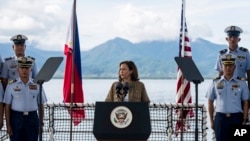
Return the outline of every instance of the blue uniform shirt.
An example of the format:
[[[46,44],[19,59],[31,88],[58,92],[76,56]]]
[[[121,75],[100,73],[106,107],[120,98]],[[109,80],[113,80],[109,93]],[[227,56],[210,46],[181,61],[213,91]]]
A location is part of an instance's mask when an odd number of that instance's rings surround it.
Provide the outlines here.
[[[39,85],[33,82],[33,81],[31,78],[25,85],[19,78],[15,81],[12,81],[14,82],[8,84],[4,94],[4,98],[3,103],[5,103],[11,105],[11,109],[16,111],[25,112],[36,111],[38,108],[38,103],[40,103],[39,96]],[[44,90],[42,90],[42,103],[48,102],[47,101],[47,99],[45,95]]]
[[[10,58],[5,58],[5,62],[3,64],[2,72],[1,76],[4,78],[11,80],[14,80],[19,77],[19,75],[17,69],[18,68],[17,57],[8,57]],[[33,63],[31,67],[32,74],[31,72],[30,74],[32,75],[29,77],[34,78],[36,77],[34,76],[36,76],[38,72],[37,71],[37,67],[35,61],[33,61]],[[33,60],[35,59],[33,58],[32,58]]]
[[[246,48],[240,47],[236,47],[238,48],[235,51],[231,51],[228,49],[221,50],[219,54],[216,62],[215,69],[218,71],[222,71],[222,66],[220,57],[225,54],[228,53],[233,54],[237,57],[236,60],[236,68],[234,72],[234,76],[238,77],[247,78],[246,74],[247,70],[250,70],[250,56],[249,52]]]
[[[228,81],[222,76],[223,77],[213,80],[206,94],[206,97],[210,100],[216,100],[216,103],[215,112],[228,113],[232,113],[243,112],[241,104],[242,100],[248,100],[250,96],[248,88],[246,82],[242,80],[239,80],[233,77]]]

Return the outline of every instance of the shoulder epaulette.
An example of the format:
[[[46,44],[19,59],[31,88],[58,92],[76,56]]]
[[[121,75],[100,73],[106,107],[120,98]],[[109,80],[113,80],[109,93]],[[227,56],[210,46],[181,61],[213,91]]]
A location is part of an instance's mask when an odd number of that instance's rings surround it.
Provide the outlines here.
[[[248,51],[248,49],[243,47],[240,47],[239,50],[246,52]]]
[[[10,80],[9,79],[8,84],[11,84],[17,81],[18,80]]]
[[[26,57],[31,58],[34,62],[35,58],[34,57],[28,56]]]
[[[246,81],[247,79],[243,77],[237,77],[238,80]]]
[[[14,57],[9,57],[7,58],[3,59],[6,61],[13,59],[12,58]]]
[[[219,53],[222,54],[226,53],[227,51],[227,49],[222,49],[224,50],[220,50]]]
[[[221,78],[220,76],[217,77],[212,80],[217,80]]]

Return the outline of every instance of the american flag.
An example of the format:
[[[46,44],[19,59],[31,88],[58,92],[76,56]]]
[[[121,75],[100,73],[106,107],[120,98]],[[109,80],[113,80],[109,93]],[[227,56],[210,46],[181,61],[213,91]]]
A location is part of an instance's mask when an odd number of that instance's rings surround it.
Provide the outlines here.
[[[182,6],[181,19],[180,37],[179,44],[179,57],[187,57],[191,59],[192,59],[192,55],[190,43],[188,35],[188,32],[185,18],[184,13],[184,8],[183,8],[185,4],[183,0]],[[191,93],[190,86],[190,82],[185,79],[180,69],[181,68],[178,68],[177,77],[177,88],[176,99],[176,103],[186,104],[187,103],[192,103]],[[186,121],[185,119],[189,117],[193,117],[194,115],[193,111],[191,110],[180,110],[180,109],[176,111],[179,119],[176,123],[175,131],[184,131],[188,129],[189,129],[189,125]]]

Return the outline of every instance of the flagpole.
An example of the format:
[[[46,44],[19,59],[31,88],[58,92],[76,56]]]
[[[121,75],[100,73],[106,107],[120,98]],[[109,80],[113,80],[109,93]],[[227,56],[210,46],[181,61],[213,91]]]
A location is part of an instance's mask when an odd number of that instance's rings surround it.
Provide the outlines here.
[[[72,24],[73,32],[73,40],[72,47],[73,45],[72,52],[72,63],[71,78],[71,91],[70,106],[70,116],[71,114],[70,118],[71,116],[70,121],[70,141],[72,141],[72,129],[73,113],[73,107],[74,91],[75,93],[74,88],[74,72],[75,62],[74,64],[75,56],[75,44],[76,38],[75,40],[76,26],[76,0],[74,0],[73,7],[73,12],[72,10],[73,15],[72,20],[73,18],[73,26]]]
[[[198,91],[197,88],[198,90],[197,83],[195,86],[196,90],[195,88],[196,92],[196,101],[195,106],[196,104],[195,109],[195,141],[198,141],[198,99],[197,95]],[[185,14],[185,10],[186,4],[185,0],[182,0],[183,4],[183,9],[182,13],[183,11],[182,15],[183,13],[182,20],[183,20],[182,27],[184,28],[186,23],[185,16],[186,18]],[[185,35],[184,37],[185,33],[185,29],[182,30],[183,35],[182,33],[183,37],[182,38],[183,40],[182,45],[182,49],[184,49],[185,45]],[[183,104],[183,99],[182,102]]]
[[[181,50],[182,48],[181,55],[182,57],[186,57],[184,56],[185,54],[184,55],[185,47],[185,22],[186,24],[185,17],[185,0],[182,0],[182,18],[181,16],[182,20],[181,18],[182,22],[182,32],[181,30],[182,34],[182,46]],[[184,76],[182,74],[181,82],[182,80],[181,91],[181,99],[182,103],[181,114],[180,113],[181,117],[181,121],[183,125],[184,121],[184,116],[183,118],[184,114],[183,106],[184,100],[184,89],[183,87],[185,86],[183,86],[185,82],[184,80]],[[183,141],[183,133],[184,129],[183,131],[184,126],[181,126],[181,141]]]
[[[195,141],[198,141],[198,99],[197,95],[198,91],[197,88],[198,90],[197,83],[195,86],[196,90],[195,88],[196,94],[196,99],[195,106],[196,104],[195,109]],[[183,0],[183,22],[184,20],[183,24],[184,26],[182,27],[184,27],[186,23],[185,18],[185,9],[186,5],[185,0]],[[183,30],[183,33],[185,33],[185,30]],[[183,43],[183,48],[185,46]],[[184,39],[184,36],[183,37]]]
[[[181,54],[182,55],[180,56],[185,57],[185,53],[184,55],[185,49],[185,21],[186,23],[185,18],[185,0],[181,0],[183,1],[182,6],[182,18],[181,16],[182,20],[181,18],[182,22],[182,26],[181,24],[182,28],[181,27],[182,31],[181,30],[182,34],[182,46],[181,51],[182,49]],[[184,77],[182,74],[182,80],[181,78],[182,83],[181,88],[181,98],[182,104],[183,106],[183,102],[184,98],[183,99],[184,95],[183,97],[184,89],[183,87],[184,83]]]

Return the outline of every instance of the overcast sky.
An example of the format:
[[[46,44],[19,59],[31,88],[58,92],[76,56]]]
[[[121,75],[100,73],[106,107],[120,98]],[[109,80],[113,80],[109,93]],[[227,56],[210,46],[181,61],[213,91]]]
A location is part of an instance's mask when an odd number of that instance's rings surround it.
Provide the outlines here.
[[[129,40],[133,42],[138,42],[148,40],[174,40],[178,38],[180,26],[181,12],[181,6],[182,0],[77,0],[77,12],[81,49],[82,50],[88,50],[110,39],[117,37],[121,37]],[[6,42],[11,43],[9,39],[14,35],[19,34],[24,34],[29,37],[29,42],[37,42],[40,49],[63,51],[68,25],[70,21],[70,17],[73,0],[0,0],[0,42]],[[193,41],[198,37],[203,38],[215,43],[226,44],[224,29],[230,25],[239,25],[243,30],[240,45],[250,49],[250,22],[249,18],[250,8],[250,0],[186,0],[186,19],[190,37]]]

